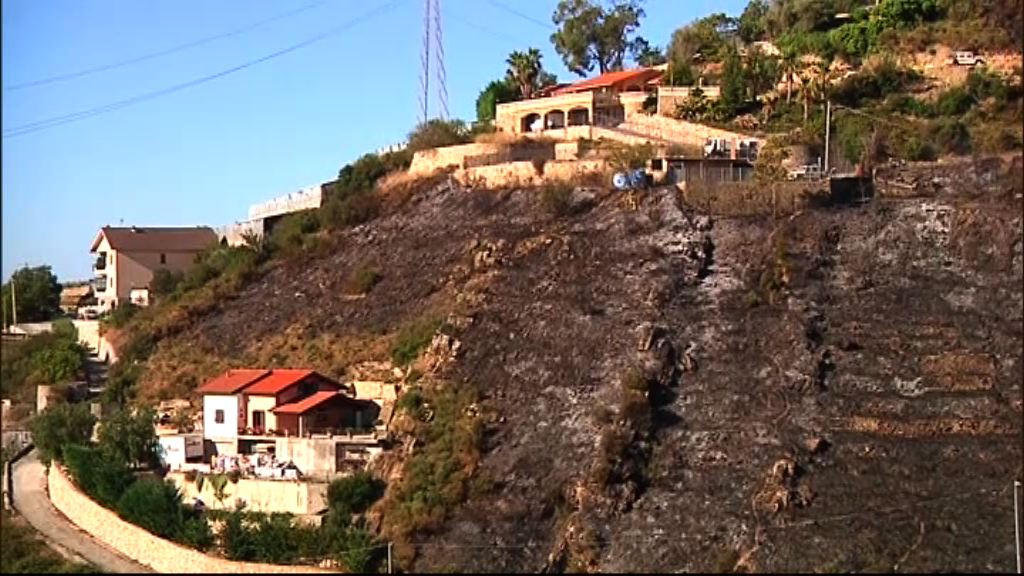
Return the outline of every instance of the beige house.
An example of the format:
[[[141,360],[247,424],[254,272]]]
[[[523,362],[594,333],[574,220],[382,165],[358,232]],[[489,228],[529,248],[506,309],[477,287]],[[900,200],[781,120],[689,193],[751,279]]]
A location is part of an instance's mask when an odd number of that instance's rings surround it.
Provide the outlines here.
[[[148,304],[148,288],[155,272],[163,268],[173,272],[183,272],[190,268],[199,254],[217,242],[217,236],[210,227],[174,228],[108,227],[101,228],[89,251],[97,256],[93,267],[96,275],[94,290],[101,309],[109,309],[129,300],[135,292],[135,300]],[[145,298],[141,297],[145,289]]]

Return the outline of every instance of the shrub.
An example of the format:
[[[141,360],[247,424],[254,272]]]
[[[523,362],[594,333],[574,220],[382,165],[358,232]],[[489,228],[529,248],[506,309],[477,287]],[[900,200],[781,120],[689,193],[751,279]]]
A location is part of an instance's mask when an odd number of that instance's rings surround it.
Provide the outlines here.
[[[966,126],[960,120],[942,119],[931,124],[928,129],[928,136],[940,152],[954,154],[964,154],[969,153],[971,149],[970,134]]]
[[[423,396],[418,388],[412,388],[405,391],[397,401],[395,405],[395,410],[407,412],[414,415],[424,403]]]
[[[391,359],[397,365],[404,366],[416,359],[421,351],[429,344],[438,328],[442,325],[441,321],[436,319],[426,319],[406,325],[400,330],[391,349]]]
[[[140,308],[130,302],[124,302],[110,312],[104,319],[104,324],[115,328],[119,328],[123,327],[133,318]]]
[[[335,480],[328,486],[328,501],[330,508],[344,514],[362,513],[383,495],[385,483],[367,472],[359,472],[351,476]]]
[[[344,291],[350,294],[366,294],[380,281],[381,277],[380,273],[373,267],[366,265],[362,265],[355,270],[349,277],[345,284]]]
[[[838,103],[852,107],[860,107],[862,102],[868,100],[879,100],[891,94],[902,92],[920,79],[920,75],[912,70],[901,67],[891,60],[886,59],[873,69],[861,71],[846,78],[833,89],[833,97]]]
[[[337,228],[359,225],[375,218],[380,213],[380,201],[378,196],[370,190],[341,197],[330,197],[323,206],[324,221],[330,226]]]
[[[117,506],[118,513],[122,518],[163,538],[176,539],[181,532],[184,521],[184,514],[181,494],[172,482],[148,478],[144,478],[135,482],[127,489],[119,500]]]
[[[936,100],[935,105],[936,112],[940,115],[949,117],[960,116],[965,113],[974,105],[975,101],[971,94],[965,89],[961,87],[953,87],[941,93]]]
[[[409,133],[407,149],[412,152],[439,147],[468,143],[471,139],[464,123],[458,120],[447,121],[439,119],[432,119],[418,125]]]
[[[320,229],[320,223],[316,211],[310,210],[286,215],[273,227],[269,241],[272,250],[288,254],[292,254],[307,247],[307,237]]]
[[[212,530],[206,519],[199,516],[194,516],[186,519],[183,524],[180,533],[177,538],[180,543],[201,551],[208,551],[215,543],[215,538]]]
[[[135,479],[123,463],[106,457],[98,449],[76,444],[66,446],[63,452],[63,457],[69,473],[79,488],[98,502],[112,509]]]
[[[159,297],[164,296],[168,296],[176,292],[177,288],[184,278],[183,272],[175,272],[165,269],[159,269],[153,273],[153,277],[150,283],[150,290],[153,296]]]
[[[540,190],[540,200],[543,210],[550,215],[557,218],[571,215],[572,211],[572,194],[573,190],[570,185],[561,183],[550,183],[543,186]]]
[[[96,421],[94,416],[90,413],[87,404],[59,404],[48,408],[34,417],[30,424],[34,446],[39,450],[41,459],[47,465],[53,460],[61,458],[64,447],[76,444],[81,445],[87,444],[92,434],[93,427]]]
[[[897,152],[898,156],[911,161],[932,161],[936,159],[937,155],[934,147],[929,143],[923,141],[917,137],[914,136],[907,139],[903,145]]]

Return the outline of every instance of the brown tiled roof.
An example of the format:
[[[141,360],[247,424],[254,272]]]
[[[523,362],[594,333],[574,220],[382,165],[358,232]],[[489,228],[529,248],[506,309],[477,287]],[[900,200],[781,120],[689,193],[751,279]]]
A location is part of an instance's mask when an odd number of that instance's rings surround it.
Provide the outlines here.
[[[245,390],[246,394],[263,395],[273,396],[301,382],[310,376],[316,374],[314,371],[303,369],[272,369],[269,375]]]
[[[90,251],[95,251],[105,235],[112,249],[124,251],[149,252],[199,252],[217,242],[217,236],[213,229],[208,227],[154,227],[150,228],[138,227],[107,227],[102,228],[93,243]]]
[[[352,404],[361,405],[365,403],[349,397],[338,391],[321,391],[313,394],[298,401],[278,406],[271,410],[276,414],[303,414],[329,401],[337,399]]]

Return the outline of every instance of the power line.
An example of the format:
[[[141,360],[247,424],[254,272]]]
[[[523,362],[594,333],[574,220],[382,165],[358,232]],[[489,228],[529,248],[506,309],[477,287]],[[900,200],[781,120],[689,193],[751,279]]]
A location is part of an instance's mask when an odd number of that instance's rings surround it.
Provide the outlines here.
[[[324,4],[327,0],[317,0],[293,10],[275,15],[268,18],[235,30],[203,38],[158,51],[125,60],[72,72],[61,74],[7,86],[5,90],[12,91],[64,81],[118,68],[168,55],[202,45],[207,43],[241,34],[273,22],[287,18]]]
[[[502,33],[480,25],[461,16],[458,12],[454,12],[449,10],[444,10],[444,15],[448,18],[458,21],[467,26],[489,35],[502,38],[504,39],[518,42],[518,39],[508,34]]]
[[[549,30],[554,30],[556,29],[552,24],[537,19],[529,15],[519,11],[503,3],[496,0],[487,0],[490,4],[526,20],[545,28]]]
[[[393,0],[371,11],[301,42],[254,60],[202,77],[166,88],[136,96],[101,106],[30,123],[5,130],[3,134],[4,139],[15,137],[85,119],[173,93],[206,83],[279,57],[326,39],[373,17],[391,8],[402,0]]]

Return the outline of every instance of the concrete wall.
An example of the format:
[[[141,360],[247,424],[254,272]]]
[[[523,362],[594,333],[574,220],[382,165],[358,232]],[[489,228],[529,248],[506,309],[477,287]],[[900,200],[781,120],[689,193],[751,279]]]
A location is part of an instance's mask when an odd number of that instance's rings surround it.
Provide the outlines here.
[[[571,182],[576,181],[588,175],[598,174],[608,170],[608,165],[606,160],[600,159],[592,159],[590,160],[578,160],[549,162],[545,164],[543,174],[544,180],[557,180]]]
[[[99,321],[95,320],[77,320],[71,320],[77,331],[78,341],[83,345],[91,350],[98,351],[100,347]]]
[[[280,461],[292,461],[306,477],[331,477],[336,471],[336,442],[329,439],[295,438],[276,438],[275,457]]]
[[[204,437],[210,439],[232,439],[237,438],[239,427],[245,428],[246,415],[245,406],[239,406],[239,396],[229,395],[204,395],[203,402],[203,425]],[[224,420],[221,424],[216,422],[216,411],[221,409],[224,413]]]
[[[685,101],[689,96],[694,87],[690,86],[685,87],[665,86],[658,89],[658,114],[670,116],[675,112],[677,106]],[[708,100],[717,100],[720,96],[720,86],[702,86],[701,89]]]
[[[213,557],[160,538],[119,518],[114,512],[99,505],[78,490],[71,482],[59,465],[51,465],[48,476],[49,495],[54,507],[79,527],[101,542],[128,557],[151,568],[157,572],[176,573],[326,573],[326,570],[305,566],[288,566],[230,561]]]
[[[171,472],[166,477],[177,485],[182,492],[184,503],[191,503],[197,496],[208,506],[215,509],[233,509],[239,500],[244,501],[248,510],[262,512],[281,512],[302,515],[316,514],[327,508],[327,483],[283,480],[252,479],[242,478],[237,483],[227,482],[225,489],[226,498],[221,502],[216,499],[212,483],[207,480],[203,482],[202,490],[198,490],[196,483],[186,480],[182,472]]]
[[[251,233],[259,237],[264,236],[264,219],[248,220],[214,228],[214,230],[219,240],[223,239],[230,246],[239,246],[245,244],[244,236]]]
[[[250,206],[248,213],[249,220],[263,219],[274,216],[310,209],[320,208],[323,197],[322,187],[319,183],[285,195],[274,198],[268,201]]]
[[[452,166],[459,168],[464,168],[464,161],[467,156],[473,156],[497,153],[507,148],[508,144],[496,143],[473,143],[469,144],[442,147],[415,152],[408,172],[412,174],[425,175]]]

